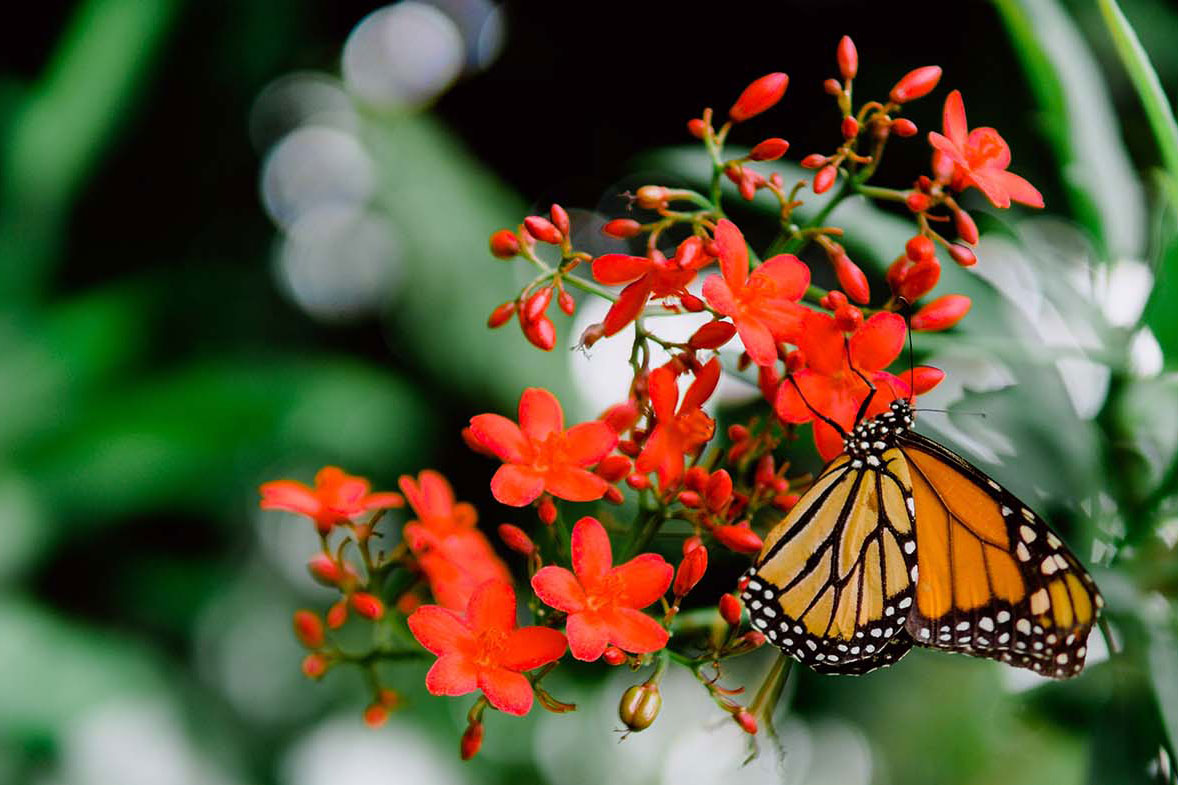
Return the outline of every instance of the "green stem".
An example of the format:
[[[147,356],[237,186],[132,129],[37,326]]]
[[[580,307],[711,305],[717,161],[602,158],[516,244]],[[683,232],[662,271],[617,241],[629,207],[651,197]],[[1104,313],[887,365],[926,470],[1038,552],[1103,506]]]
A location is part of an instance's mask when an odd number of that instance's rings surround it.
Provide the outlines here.
[[[784,654],[779,654],[762,683],[749,709],[752,714],[767,727],[772,727],[772,716],[783,692],[792,666],[793,660]]]

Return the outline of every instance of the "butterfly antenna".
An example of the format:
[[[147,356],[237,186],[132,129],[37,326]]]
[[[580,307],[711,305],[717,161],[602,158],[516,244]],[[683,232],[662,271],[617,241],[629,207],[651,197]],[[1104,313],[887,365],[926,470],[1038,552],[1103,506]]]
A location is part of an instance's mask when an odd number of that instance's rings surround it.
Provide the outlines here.
[[[913,332],[910,325],[910,318],[911,304],[901,298],[903,305],[902,309],[905,313],[904,317],[907,330],[907,337],[909,360],[909,380],[910,388],[908,392],[907,400],[910,405],[914,402],[915,397],[914,386],[914,355],[913,340],[912,336]]]
[[[792,373],[786,377],[796,390],[804,405],[810,410],[813,415],[821,420],[831,427],[844,439],[848,437],[846,430],[840,424],[818,410],[809,403],[797,382]]]
[[[851,357],[849,347],[849,340],[844,337],[844,345],[847,361],[849,366],[858,377],[868,387],[869,392],[861,404],[856,414],[855,420],[856,424],[862,420],[877,390],[875,386],[854,364]]]

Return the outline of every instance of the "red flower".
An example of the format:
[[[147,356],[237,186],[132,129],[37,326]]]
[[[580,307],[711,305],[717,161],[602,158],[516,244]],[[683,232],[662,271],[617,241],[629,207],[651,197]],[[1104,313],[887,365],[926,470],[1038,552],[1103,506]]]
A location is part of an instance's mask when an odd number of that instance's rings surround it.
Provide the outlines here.
[[[280,509],[304,515],[314,520],[320,533],[327,534],[334,525],[344,523],[366,512],[378,509],[403,506],[404,501],[400,494],[393,492],[370,493],[370,482],[365,478],[348,474],[338,467],[328,466],[317,472],[313,488],[297,481],[283,480],[264,483],[260,488],[262,509]]]
[[[805,309],[797,304],[809,286],[810,274],[808,267],[793,255],[784,254],[773,257],[762,264],[750,275],[748,251],[742,234],[732,222],[725,219],[718,222],[715,232],[715,243],[719,249],[722,277],[713,275],[704,282],[703,293],[709,304],[717,311],[732,318],[746,351],[757,365],[773,364],[777,358],[776,344],[782,341],[795,342]]]
[[[505,462],[492,479],[491,487],[494,497],[502,503],[514,506],[526,506],[546,491],[554,496],[571,501],[589,501],[601,498],[609,486],[602,478],[587,470],[611,452],[617,443],[617,434],[604,422],[592,421],[564,429],[562,408],[552,393],[541,388],[527,388],[521,397],[519,408],[519,425],[498,414],[484,414],[473,417],[470,422],[471,436]]]
[[[456,501],[451,486],[439,472],[427,470],[420,473],[416,480],[410,475],[401,476],[399,485],[419,518],[406,524],[403,531],[404,540],[418,559],[418,564],[428,579],[432,593],[440,605],[457,610],[465,609],[473,591],[489,580],[511,583],[510,573],[482,532],[475,528],[478,514],[471,504]]]
[[[825,313],[812,311],[807,314],[805,328],[798,343],[808,366],[792,374],[806,401],[788,380],[779,385],[775,405],[778,416],[786,422],[801,423],[813,420],[815,441],[821,456],[828,461],[842,451],[842,437],[829,425],[816,418],[806,403],[850,432],[854,425],[854,419],[859,407],[868,394],[868,388],[853,370],[847,359],[879,388],[865,412],[870,417],[885,411],[892,400],[909,395],[909,387],[904,381],[884,371],[902,351],[907,328],[902,317],[893,313],[876,313],[850,335],[848,351],[843,332],[839,330],[834,317]]]
[[[650,553],[640,555],[622,565],[614,567],[609,538],[603,526],[594,518],[586,517],[577,522],[572,535],[572,572],[562,567],[550,566],[542,568],[532,577],[532,586],[537,596],[549,606],[568,613],[567,629],[570,651],[578,660],[591,661],[598,659],[610,643],[628,652],[639,653],[656,651],[666,646],[669,634],[657,621],[638,610],[658,601],[665,593],[672,582],[673,567],[659,555]]]
[[[943,134],[929,132],[929,140],[934,149],[934,171],[948,171],[946,179],[954,190],[960,191],[975,185],[995,207],[1008,208],[1012,201],[1039,208],[1044,206],[1042,194],[1023,178],[1006,170],[1011,160],[1010,147],[994,128],[984,127],[969,131],[960,91],[955,90],[947,96],[943,112]],[[936,160],[939,155],[948,161]]]
[[[463,615],[439,606],[422,606],[408,618],[408,624],[415,638],[438,658],[426,676],[426,687],[431,694],[457,696],[481,689],[493,707],[507,713],[523,716],[533,704],[533,686],[522,673],[559,659],[566,651],[566,639],[559,631],[539,626],[517,628],[515,596],[510,584],[491,581],[480,586],[472,595]]]
[[[693,236],[681,243],[675,257],[669,260],[657,251],[652,251],[650,256],[635,256],[623,254],[607,254],[595,259],[592,266],[593,277],[599,282],[608,285],[628,284],[622,291],[617,301],[612,305],[603,322],[607,338],[619,332],[639,315],[650,297],[660,298],[687,294],[686,287],[695,277],[698,270],[713,260],[703,250],[701,239]]]
[[[718,358],[714,358],[699,371],[676,410],[678,391],[676,376],[669,368],[661,367],[649,373],[648,390],[655,416],[656,424],[636,462],[637,471],[643,474],[657,470],[661,489],[677,486],[684,474],[684,456],[694,451],[712,438],[716,423],[701,410],[702,405],[712,394],[718,384],[721,369]]]

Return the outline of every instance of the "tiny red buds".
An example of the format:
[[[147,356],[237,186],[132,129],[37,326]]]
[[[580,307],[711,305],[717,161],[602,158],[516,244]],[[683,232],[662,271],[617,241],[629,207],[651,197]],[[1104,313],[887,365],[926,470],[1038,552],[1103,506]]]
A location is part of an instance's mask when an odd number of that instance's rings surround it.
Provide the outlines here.
[[[549,286],[545,286],[534,293],[526,300],[523,308],[522,315],[523,319],[528,322],[532,322],[538,319],[546,310],[551,301],[553,292],[553,288]]]
[[[843,305],[835,311],[834,316],[837,328],[844,332],[853,332],[859,328],[863,322],[863,315],[859,308],[849,305]]]
[[[800,163],[803,168],[812,169],[816,169],[824,165],[827,161],[827,157],[817,153],[813,153],[804,157]]]
[[[733,484],[730,474],[725,470],[721,469],[713,473],[709,479],[705,491],[706,502],[709,510],[713,512],[718,512],[727,504],[733,493]]]
[[[679,566],[672,585],[673,594],[677,598],[681,598],[690,592],[699,582],[706,572],[708,557],[707,549],[701,546],[689,551],[684,557]]]
[[[308,561],[308,569],[314,579],[324,585],[337,586],[343,574],[337,565],[330,557],[323,553],[318,553]]]
[[[347,608],[347,604],[343,599],[333,605],[329,609],[326,618],[328,626],[333,629],[338,629],[346,622],[348,613]]]
[[[629,474],[632,466],[630,459],[621,455],[611,455],[604,458],[597,466],[595,470],[596,474],[611,483],[615,483],[619,481]]]
[[[462,760],[469,760],[477,754],[481,747],[484,736],[484,725],[478,721],[473,721],[468,726],[461,737],[460,744],[460,756]]]
[[[758,725],[755,717],[746,709],[742,708],[733,715],[734,720],[741,729],[750,735],[756,735],[758,731]]]
[[[837,177],[837,168],[833,165],[825,165],[815,176],[813,182],[813,189],[816,194],[820,194],[826,192],[834,183]]]
[[[619,705],[619,717],[629,730],[637,732],[646,729],[655,721],[661,708],[662,700],[658,686],[655,682],[631,686],[624,692]]]
[[[304,658],[301,665],[301,669],[305,676],[311,679],[319,679],[326,673],[331,663],[326,656],[318,653],[311,653]]]
[[[836,310],[840,307],[847,304],[848,298],[844,292],[837,290],[828,291],[819,301],[820,306],[832,312]]]
[[[914,303],[933,289],[937,284],[941,271],[940,263],[935,256],[918,263],[913,266],[905,273],[896,290],[897,295],[910,303]]]
[[[763,544],[761,538],[746,525],[722,525],[713,528],[713,534],[719,542],[733,551],[751,554],[759,552]]]
[[[534,346],[548,352],[554,348],[556,341],[555,326],[547,316],[542,316],[537,320],[527,323],[524,329],[524,335]]]
[[[488,328],[497,328],[508,322],[516,310],[517,305],[515,301],[508,301],[496,307],[488,317],[487,324]]]
[[[694,118],[688,121],[687,126],[689,133],[696,138],[701,140],[705,138],[707,129],[707,126],[701,118]]]
[[[685,310],[689,312],[696,313],[701,312],[706,309],[706,303],[700,298],[690,294],[685,294],[680,297],[680,303]]]
[[[740,625],[743,608],[739,600],[734,596],[730,594],[725,594],[720,597],[719,604],[719,612],[721,616],[729,625],[734,627]]]
[[[520,248],[518,239],[514,232],[505,229],[494,232],[491,236],[489,244],[491,253],[496,257],[502,259],[510,259],[516,256],[519,252]]]
[[[616,433],[623,433],[633,427],[639,416],[639,411],[633,400],[613,405],[600,418]]]
[[[842,119],[841,128],[842,135],[846,139],[851,139],[858,135],[859,131],[859,124],[855,117],[851,116],[847,116]]]
[[[384,725],[388,718],[389,714],[388,708],[380,703],[373,703],[366,708],[363,714],[363,718],[366,725],[370,728],[375,729]]]
[[[736,327],[732,322],[724,321],[712,321],[701,326],[689,339],[688,344],[692,349],[716,349],[728,342],[736,334]]]
[[[615,219],[607,222],[602,228],[602,231],[605,235],[621,239],[632,237],[640,233],[641,229],[641,225],[638,221],[631,219]]]
[[[975,253],[967,246],[955,243],[948,246],[948,252],[952,259],[959,265],[963,267],[973,266],[977,261]]]
[[[536,551],[536,546],[529,536],[520,528],[511,524],[505,524],[498,526],[498,533],[500,538],[508,548],[524,555],[529,556]]]
[[[867,279],[862,270],[844,253],[840,253],[833,260],[835,272],[840,285],[850,299],[859,304],[867,304],[870,300],[870,291]]]
[[[703,503],[700,493],[686,489],[678,494],[678,501],[686,507],[693,509],[699,508]]]
[[[546,525],[551,525],[555,522],[557,515],[557,510],[554,503],[550,497],[546,496],[539,502],[537,513],[542,523]]]
[[[576,305],[575,298],[567,291],[561,291],[558,297],[558,305],[561,311],[570,316],[574,313]]]
[[[296,636],[302,645],[309,649],[315,649],[321,647],[324,643],[325,639],[323,623],[315,613],[307,610],[299,610],[293,614],[293,625]]]
[[[697,535],[693,535],[686,538],[685,539],[682,545],[682,553],[685,555],[694,549],[702,546],[702,539]]]
[[[623,664],[627,659],[627,655],[621,650],[616,647],[611,645],[606,648],[602,656],[603,661],[612,666],[617,666]]]
[[[910,319],[910,326],[913,330],[922,331],[930,331],[947,329],[957,324],[970,310],[972,303],[969,297],[964,295],[951,294],[940,297],[927,304]]]
[[[842,36],[837,47],[836,56],[840,72],[844,79],[849,80],[854,79],[857,73],[858,65],[858,57],[857,50],[852,40],[849,36]]]
[[[932,240],[926,236],[922,235],[918,235],[909,239],[906,244],[905,249],[907,255],[913,262],[918,262],[933,258],[935,254],[935,246]]]
[[[891,123],[891,130],[898,136],[904,138],[914,136],[918,131],[917,125],[907,118],[898,118]]]
[[[842,86],[836,79],[826,79],[823,83],[824,92],[832,96],[836,96],[841,94],[843,90]]]
[[[560,244],[562,238],[562,234],[559,229],[548,220],[539,216],[528,216],[524,221],[525,228],[532,237],[539,241],[552,244]]]
[[[383,602],[377,596],[364,592],[357,592],[351,596],[351,606],[359,615],[372,620],[378,620],[383,617],[385,610]]]
[[[661,186],[647,185],[639,188],[636,194],[636,199],[639,206],[648,209],[658,209],[666,206],[668,198],[668,189]]]
[[[937,386],[944,379],[945,372],[933,366],[914,366],[914,368],[901,374],[900,378],[908,384],[914,395],[923,395]]]
[[[905,201],[908,208],[915,213],[919,213],[928,210],[932,203],[931,199],[926,194],[916,191],[912,191],[907,197]]]
[[[789,147],[789,143],[785,139],[779,138],[770,138],[764,140],[756,145],[749,154],[749,158],[754,161],[768,161],[775,160],[783,156],[787,151]]]
[[[710,478],[709,473],[703,468],[699,466],[695,466],[688,469],[684,476],[684,485],[689,489],[702,494]]]
[[[954,211],[954,219],[956,230],[958,235],[963,241],[972,245],[977,243],[979,239],[979,233],[976,224],[968,212],[964,210],[959,209]]]
[[[762,77],[751,83],[742,93],[729,111],[729,115],[732,121],[741,122],[767,110],[776,104],[782,97],[788,86],[788,77],[785,73],[775,72]]]
[[[739,424],[733,424],[728,427],[727,431],[727,435],[730,440],[734,442],[744,441],[750,437],[750,431],[746,426]]]
[[[926,66],[912,70],[898,81],[890,93],[890,100],[894,103],[901,104],[924,97],[935,88],[942,74],[942,69],[938,66]]]
[[[612,486],[607,488],[603,496],[604,500],[612,504],[619,505],[623,503],[624,497],[622,493],[618,488]]]
[[[651,488],[651,483],[649,478],[647,475],[639,474],[632,474],[625,479],[628,486],[635,490],[645,490]]]
[[[567,236],[570,231],[570,221],[567,213],[564,208],[557,204],[553,204],[550,210],[550,218],[552,223],[562,235]]]

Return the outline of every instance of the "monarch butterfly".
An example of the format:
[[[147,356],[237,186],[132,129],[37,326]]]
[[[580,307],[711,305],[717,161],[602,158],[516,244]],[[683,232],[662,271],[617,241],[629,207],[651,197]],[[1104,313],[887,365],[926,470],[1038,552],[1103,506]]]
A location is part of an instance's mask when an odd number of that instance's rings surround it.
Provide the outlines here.
[[[897,399],[881,415],[864,420],[862,415],[876,388],[860,374],[871,390],[849,435],[834,421],[814,412],[844,436],[844,452],[831,461],[787,516],[770,532],[754,565],[742,580],[742,596],[754,626],[786,653],[821,673],[861,674],[898,661],[914,644],[994,659],[1060,680],[1083,670],[1087,639],[1103,600],[1087,570],[1039,516],[991,478],[949,449],[911,430],[915,418],[909,400]]]

